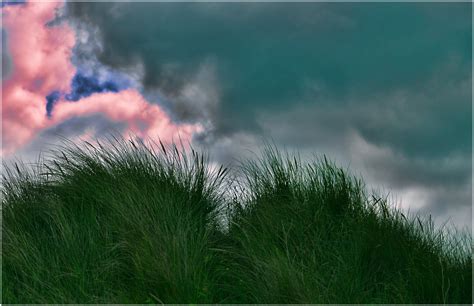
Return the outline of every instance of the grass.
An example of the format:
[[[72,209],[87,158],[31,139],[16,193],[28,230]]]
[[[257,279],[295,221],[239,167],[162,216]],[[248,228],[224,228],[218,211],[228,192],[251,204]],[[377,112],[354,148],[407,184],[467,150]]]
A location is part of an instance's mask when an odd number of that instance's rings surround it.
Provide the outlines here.
[[[405,215],[389,205],[386,198],[368,194],[361,180],[352,176],[324,158],[305,164],[296,156],[282,153],[268,145],[259,159],[245,161],[229,176],[225,167],[211,168],[204,155],[174,147],[113,138],[105,144],[68,144],[58,148],[49,159],[39,161],[34,168],[16,163],[5,167],[2,186],[2,258],[2,303],[465,303],[472,304],[472,239],[470,235],[435,229],[430,219]],[[240,180],[232,180],[237,172]]]

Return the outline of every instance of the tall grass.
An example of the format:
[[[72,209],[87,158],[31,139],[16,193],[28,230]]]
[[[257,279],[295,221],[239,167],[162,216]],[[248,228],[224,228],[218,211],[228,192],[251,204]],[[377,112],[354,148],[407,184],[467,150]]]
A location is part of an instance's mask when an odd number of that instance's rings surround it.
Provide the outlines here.
[[[260,159],[244,161],[239,169],[234,170],[242,179],[231,196],[230,180],[224,167],[211,169],[204,155],[176,146],[112,139],[106,143],[75,145],[70,143],[57,148],[51,157],[38,163],[35,168],[15,164],[5,167],[2,186],[3,274],[2,302],[7,303],[464,303],[472,303],[472,256],[470,234],[455,235],[444,230],[435,230],[431,220],[407,216],[391,207],[386,199],[367,194],[362,181],[348,174],[325,158],[306,164],[296,156],[282,153],[268,145]]]
[[[210,174],[203,157],[194,152],[190,155],[176,147],[154,146],[147,146],[135,141],[121,141],[110,141],[107,146],[87,144],[83,147],[71,145],[60,148],[50,160],[31,173],[17,166],[7,169],[4,181],[3,222],[3,301],[8,302],[37,303],[62,303],[187,302],[205,302],[211,299],[215,282],[210,272],[218,260],[211,250],[220,235],[216,218],[221,204],[219,195],[215,192],[223,177],[224,170]]]
[[[408,219],[402,212],[390,207],[386,199],[367,195],[362,181],[347,174],[325,158],[304,165],[298,157],[283,154],[271,147],[267,147],[261,160],[244,162],[242,166],[246,186],[250,191],[230,220],[230,230],[233,270],[231,277],[233,281],[229,294],[238,293],[232,298],[240,302],[272,303],[471,303],[471,238],[466,235],[455,237],[443,231],[436,231],[430,219],[423,220],[418,217]]]

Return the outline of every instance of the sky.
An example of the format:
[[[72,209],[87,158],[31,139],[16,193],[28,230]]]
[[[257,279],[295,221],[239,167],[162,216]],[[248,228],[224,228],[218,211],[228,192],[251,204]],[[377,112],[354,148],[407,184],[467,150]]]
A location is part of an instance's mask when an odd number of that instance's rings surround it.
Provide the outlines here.
[[[261,148],[263,139],[270,139],[281,148],[300,152],[305,159],[324,154],[364,178],[368,187],[389,195],[396,204],[410,211],[431,214],[439,224],[448,219],[456,225],[471,228],[472,204],[472,12],[471,3],[204,3],[110,2],[25,2],[2,1],[2,157],[7,161],[15,158],[32,159],[65,137],[72,139],[100,139],[114,132],[170,142],[180,139],[210,154],[213,162],[231,165],[238,159],[251,156]]]

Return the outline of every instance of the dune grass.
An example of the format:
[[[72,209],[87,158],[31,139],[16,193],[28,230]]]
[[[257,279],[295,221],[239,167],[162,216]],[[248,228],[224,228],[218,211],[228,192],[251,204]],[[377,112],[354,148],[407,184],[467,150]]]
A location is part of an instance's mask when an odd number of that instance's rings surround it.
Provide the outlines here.
[[[113,139],[105,144],[63,145],[51,157],[32,167],[16,164],[4,167],[2,186],[2,303],[465,303],[472,304],[472,237],[435,229],[430,219],[405,215],[391,206],[386,199],[368,194],[361,180],[352,176],[324,158],[305,164],[296,156],[282,153],[268,145],[259,159],[245,161],[228,176],[228,169],[211,167],[203,155],[174,146]],[[240,180],[230,180],[237,173]]]

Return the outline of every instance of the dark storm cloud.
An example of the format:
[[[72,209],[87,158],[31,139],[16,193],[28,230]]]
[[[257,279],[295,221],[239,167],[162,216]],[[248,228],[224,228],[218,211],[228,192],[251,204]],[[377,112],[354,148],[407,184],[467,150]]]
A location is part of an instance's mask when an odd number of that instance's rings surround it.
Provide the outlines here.
[[[306,3],[300,4],[278,3],[86,3],[70,2],[67,9],[70,15],[94,26],[103,44],[96,54],[101,62],[117,68],[125,68],[141,61],[144,70],[143,83],[145,89],[158,88],[172,100],[197,72],[202,62],[212,57],[216,63],[216,70],[221,88],[221,113],[214,118],[218,131],[226,132],[247,128],[259,128],[254,116],[256,110],[269,107],[285,108],[289,101],[300,99],[306,80],[315,80],[321,83],[330,94],[341,97],[355,91],[371,93],[375,89],[381,91],[400,86],[417,86],[451,55],[459,56],[463,65],[469,64],[470,46],[470,11],[467,3],[455,4],[391,4],[369,3],[344,4]],[[180,104],[175,112],[180,113],[184,105]]]
[[[221,93],[221,111],[219,115],[212,118],[217,127],[216,132],[223,133],[246,127],[251,128],[258,128],[252,114],[255,103],[259,105],[282,101],[298,92],[299,72],[306,64],[298,50],[308,53],[298,42],[308,43],[312,33],[318,33],[334,25],[338,27],[350,27],[351,23],[342,16],[334,15],[321,4],[288,8],[288,4],[278,4],[270,5],[249,3],[245,4],[187,3],[123,3],[112,6],[105,3],[69,3],[68,13],[97,29],[102,39],[102,48],[96,54],[101,62],[116,68],[125,68],[141,62],[144,70],[143,83],[145,90],[158,89],[169,98],[171,110],[176,114],[189,113],[187,108],[192,107],[192,100],[185,103],[174,103],[183,89],[198,73],[203,62],[210,61],[214,63],[220,86],[225,89]],[[284,63],[292,59],[292,69]],[[234,116],[227,116],[230,111]]]
[[[471,3],[90,3],[68,2],[67,9],[68,19],[78,30],[79,41],[75,51],[76,60],[83,63],[92,62],[132,74],[147,98],[166,107],[175,120],[209,122],[209,130],[195,138],[197,143],[211,149],[220,161],[229,161],[237,154],[244,154],[243,145],[258,149],[260,136],[271,137],[280,144],[304,150],[326,153],[348,162],[356,161],[375,182],[401,190],[409,188],[428,191],[433,209],[441,211],[450,205],[469,207],[472,136],[471,107],[472,66],[471,29]],[[452,191],[452,205],[445,197]],[[363,144],[354,149],[355,139]],[[366,154],[372,149],[377,155]]]
[[[465,80],[454,81],[445,78],[453,68],[463,74],[464,66],[450,64],[429,80],[415,89],[403,87],[383,92],[375,91],[371,94],[354,94],[338,99],[322,94],[309,94],[307,98],[295,102],[282,111],[270,109],[262,112],[258,118],[262,125],[271,125],[264,128],[270,133],[275,132],[280,134],[286,141],[295,145],[331,142],[340,142],[349,129],[354,129],[370,142],[387,147],[409,158],[441,158],[449,154],[471,154],[471,77],[468,73],[464,74]]]

